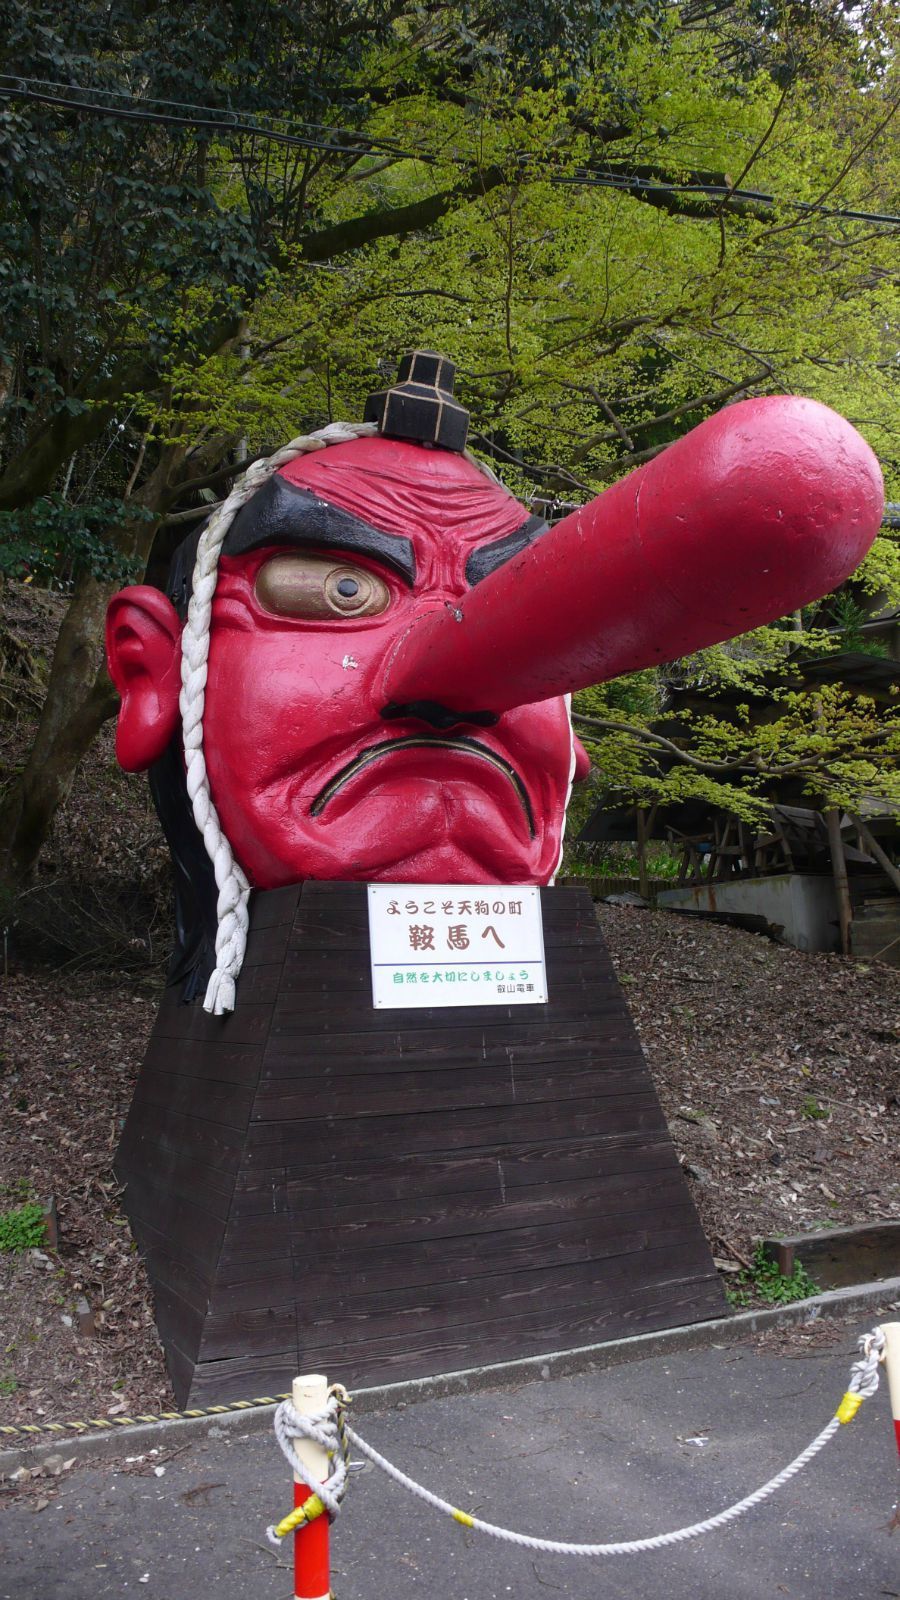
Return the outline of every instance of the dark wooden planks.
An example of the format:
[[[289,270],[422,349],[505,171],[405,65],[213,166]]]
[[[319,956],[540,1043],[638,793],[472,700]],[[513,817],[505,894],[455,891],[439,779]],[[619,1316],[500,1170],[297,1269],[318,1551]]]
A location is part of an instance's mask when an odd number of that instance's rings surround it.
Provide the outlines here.
[[[177,1364],[170,1361],[170,1372],[176,1392],[189,1392],[192,1405],[200,1406],[218,1403],[225,1397],[258,1400],[290,1395],[292,1378],[299,1372],[310,1370],[304,1361],[296,1341],[292,1340],[290,1346],[280,1353],[248,1353],[207,1361],[201,1359],[195,1363],[176,1352]]]
[[[645,1193],[661,1171],[680,1171],[671,1142],[661,1137],[653,1142],[631,1133],[608,1138],[600,1134],[586,1141],[573,1140],[550,1146],[543,1142],[513,1146],[506,1143],[436,1161],[430,1156],[398,1153],[389,1166],[375,1157],[341,1164],[339,1172],[308,1172],[302,1164],[286,1164],[281,1171],[294,1196],[314,1214],[323,1204],[331,1214],[342,1205],[357,1207],[359,1215],[369,1215],[373,1207],[398,1199],[426,1205],[432,1196],[480,1195],[499,1196],[502,1201],[517,1193],[548,1193],[550,1186],[585,1179],[598,1185],[621,1173],[643,1179]]]
[[[336,1294],[343,1305],[354,1303],[358,1297],[431,1290],[451,1279],[463,1287],[463,1299],[494,1294],[498,1286],[509,1285],[540,1269],[584,1267],[583,1282],[590,1282],[601,1273],[599,1264],[628,1258],[628,1270],[639,1252],[643,1272],[649,1276],[658,1265],[666,1271],[680,1251],[689,1262],[692,1245],[684,1243],[685,1224],[689,1216],[689,1202],[654,1213],[633,1212],[604,1229],[596,1225],[603,1218],[562,1216],[543,1220],[540,1225],[523,1225],[498,1232],[482,1231],[474,1241],[472,1234],[415,1239],[398,1243],[367,1246],[333,1237],[333,1249],[314,1255],[305,1249],[300,1260],[307,1284],[318,1291],[327,1306]]]
[[[690,1264],[688,1247],[667,1241],[649,1251],[639,1286],[634,1278],[629,1260],[631,1249],[588,1261],[570,1260],[555,1268],[543,1261],[518,1272],[511,1268],[494,1276],[475,1293],[466,1292],[466,1281],[450,1275],[424,1288],[373,1289],[365,1294],[349,1290],[342,1296],[332,1288],[330,1299],[314,1304],[311,1294],[297,1305],[301,1337],[328,1336],[338,1333],[350,1346],[363,1340],[393,1339],[396,1323],[421,1331],[460,1330],[504,1322],[513,1308],[532,1317],[536,1328],[542,1319],[548,1328],[546,1300],[552,1299],[555,1319],[564,1314],[598,1314],[604,1301],[604,1315],[615,1315],[615,1295],[630,1287],[639,1287],[642,1293],[683,1279]]]
[[[277,999],[286,944],[300,891],[294,888],[259,897],[253,914],[238,1012],[231,1018],[207,1017],[199,1004],[184,1006],[175,988],[165,993],[117,1153],[116,1172],[125,1189],[124,1202],[154,1289],[156,1318],[179,1403],[187,1402],[215,1286],[236,1180],[245,1156],[246,1139],[273,1008]],[[257,1344],[267,1321],[262,1314],[253,1329]],[[270,1229],[270,1249],[279,1242]]]
[[[533,1006],[374,1010],[371,1003],[365,886],[311,883],[253,898],[248,958],[235,1017],[216,1020],[167,996],[151,1042],[117,1160],[130,1214],[157,1289],[157,1315],[180,1400],[216,1399],[287,1386],[296,1369],[323,1362],[336,1378],[359,1384],[494,1361],[717,1313],[722,1303],[713,1267],[588,896],[583,891],[543,891],[549,1002]]]
[[[273,1160],[282,1165],[292,1150],[302,1150],[304,1166],[336,1167],[341,1159],[363,1157],[376,1141],[402,1139],[410,1152],[428,1154],[438,1161],[445,1154],[495,1147],[499,1121],[509,1145],[544,1137],[552,1145],[556,1139],[581,1138],[594,1132],[602,1109],[592,1101],[567,1101],[555,1106],[512,1106],[501,1115],[495,1108],[473,1108],[450,1114],[420,1112],[402,1116],[370,1119],[349,1118],[344,1122],[313,1121],[258,1124],[253,1128],[252,1147],[255,1163],[262,1167]],[[605,1137],[636,1131],[649,1138],[661,1133],[659,1107],[646,1093],[631,1104],[602,1105]]]

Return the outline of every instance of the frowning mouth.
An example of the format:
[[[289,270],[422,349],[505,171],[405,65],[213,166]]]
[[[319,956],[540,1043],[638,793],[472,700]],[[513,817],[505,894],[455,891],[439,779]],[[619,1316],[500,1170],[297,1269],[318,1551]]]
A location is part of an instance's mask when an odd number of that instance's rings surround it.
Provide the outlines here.
[[[504,775],[514,789],[525,815],[531,837],[535,838],[534,816],[526,788],[520,776],[509,762],[473,738],[465,736],[409,736],[383,741],[365,749],[339,770],[314,799],[310,809],[313,816],[318,816],[349,780],[384,756],[410,749],[443,749],[472,756],[485,762]]]

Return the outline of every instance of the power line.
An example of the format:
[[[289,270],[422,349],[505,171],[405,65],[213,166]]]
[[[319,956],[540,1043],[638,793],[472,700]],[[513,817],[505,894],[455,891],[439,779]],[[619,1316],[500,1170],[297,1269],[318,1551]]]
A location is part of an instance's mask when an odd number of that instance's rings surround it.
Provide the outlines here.
[[[132,105],[169,107],[179,111],[201,112],[204,116],[231,118],[227,126],[233,126],[240,116],[246,118],[250,113],[237,112],[229,106],[218,107],[196,102],[189,102],[147,95],[138,96],[129,90],[96,85],[89,88],[60,81],[10,74],[0,73],[0,85],[7,83],[16,88],[37,86],[39,90],[49,89],[67,94],[73,93],[101,95],[129,101]],[[341,134],[346,138],[369,137],[350,129],[329,123],[323,123],[301,118],[283,111],[268,111],[254,114],[256,123],[264,130],[266,122],[283,123],[289,126]],[[378,143],[396,144],[396,140],[383,140]]]
[[[284,132],[258,123],[237,120],[237,114],[212,107],[197,107],[207,115],[176,116],[169,113],[101,105],[93,101],[70,99],[68,95],[50,94],[23,86],[29,80],[13,79],[11,83],[0,81],[0,99],[45,105],[54,109],[83,112],[99,117],[177,127],[206,128],[222,133],[242,134],[289,146],[308,148],[343,155],[376,151],[392,154],[399,158],[432,162],[438,159],[430,153],[405,149],[392,141],[338,128],[333,130],[344,139],[355,141],[358,149],[347,143],[327,142],[306,135]],[[90,92],[74,86],[62,86],[83,94]],[[159,102],[178,106],[180,102]],[[221,117],[231,118],[222,122]]]
[[[384,153],[398,158],[435,164],[441,159],[429,150],[404,148],[395,142],[337,126],[331,130],[342,142],[320,140],[306,134],[288,132],[238,118],[244,115],[230,110],[176,101],[150,100],[146,103],[164,105],[204,115],[177,116],[167,112],[101,105],[94,101],[71,99],[70,94],[100,93],[126,99],[126,90],[88,90],[76,85],[56,85],[53,80],[25,79],[0,73],[0,100],[20,101],[107,118],[189,128],[207,128],[222,133],[239,134],[281,144],[345,156]],[[571,174],[552,173],[545,179],[555,186],[600,187],[631,193],[638,197],[696,195],[721,200],[733,200],[771,207],[782,205],[798,212],[900,228],[900,216],[827,206],[794,200],[779,200],[775,195],[757,190],[734,188],[726,184],[676,183],[581,167]],[[67,89],[67,95],[46,93],[30,84]],[[442,158],[472,171],[475,165],[460,158]],[[297,126],[328,130],[329,125],[298,121]],[[523,153],[518,160],[533,167],[533,158]]]
[[[828,207],[813,203],[796,201],[779,201],[776,196],[762,191],[737,188],[727,185],[692,183],[673,184],[663,180],[631,177],[626,174],[594,172],[589,169],[581,169],[571,176],[561,175],[551,181],[557,184],[590,187],[606,187],[638,193],[694,194],[716,198],[732,198],[771,207],[781,204],[799,211],[848,220],[856,220],[900,226],[900,216]]]

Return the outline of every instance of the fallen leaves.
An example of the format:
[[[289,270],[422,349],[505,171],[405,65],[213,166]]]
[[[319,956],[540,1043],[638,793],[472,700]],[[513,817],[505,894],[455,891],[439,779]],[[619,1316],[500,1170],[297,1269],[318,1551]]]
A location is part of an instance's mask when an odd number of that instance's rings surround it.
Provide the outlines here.
[[[77,973],[48,969],[28,974],[12,973],[0,991],[0,1020],[6,1049],[0,1068],[0,1116],[6,1129],[0,1161],[0,1190],[28,1183],[33,1193],[56,1195],[60,1233],[60,1250],[33,1250],[21,1256],[0,1255],[0,1381],[0,1417],[7,1423],[106,1414],[114,1401],[126,1415],[133,1409],[155,1411],[173,1403],[155,1330],[146,1278],[118,1204],[108,1129],[121,1127],[157,1004],[156,986],[105,972]]]
[[[895,1154],[900,1133],[898,1067],[900,1036],[900,971],[876,963],[858,964],[836,956],[804,954],[739,930],[666,913],[600,906],[597,915],[619,973],[646,975],[624,989],[679,1153],[710,1241],[722,1243],[727,1259],[748,1259],[759,1236],[889,1218],[900,1213],[900,1174]],[[696,986],[687,1005],[684,985]]]

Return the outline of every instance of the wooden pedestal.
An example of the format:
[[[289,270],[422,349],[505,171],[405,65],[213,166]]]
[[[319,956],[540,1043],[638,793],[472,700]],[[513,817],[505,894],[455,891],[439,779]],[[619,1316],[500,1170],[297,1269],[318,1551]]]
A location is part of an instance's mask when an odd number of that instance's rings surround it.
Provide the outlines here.
[[[361,884],[311,882],[254,897],[249,944],[234,1016],[214,1020],[169,992],[161,1006],[116,1159],[128,1214],[152,1281],[159,1329],[179,1404],[217,1402],[285,1391],[296,1372],[320,1370],[349,1389],[563,1349],[719,1315],[724,1305],[716,1274],[587,891],[555,888],[542,893],[550,1002],[532,1007],[375,1011],[371,1005],[366,890]]]

